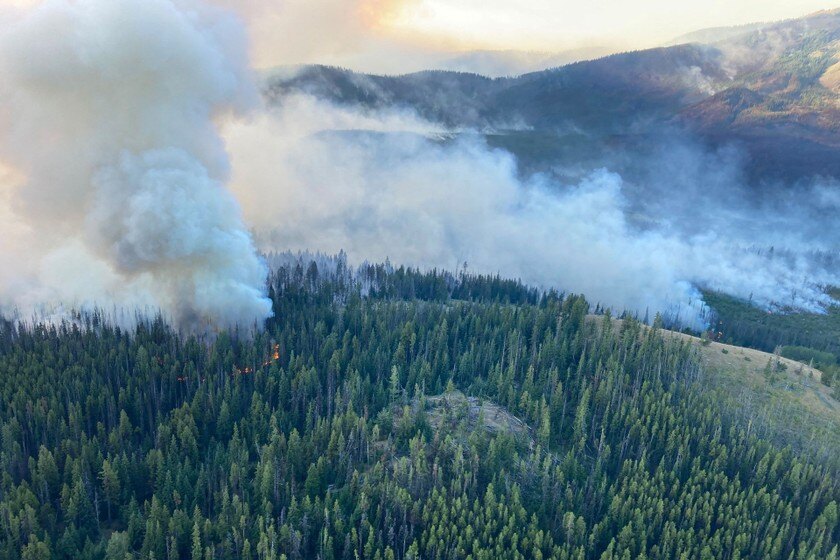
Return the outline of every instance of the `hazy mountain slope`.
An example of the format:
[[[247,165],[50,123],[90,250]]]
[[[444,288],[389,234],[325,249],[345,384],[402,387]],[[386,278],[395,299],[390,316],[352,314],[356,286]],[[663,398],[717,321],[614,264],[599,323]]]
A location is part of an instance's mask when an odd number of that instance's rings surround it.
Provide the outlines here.
[[[840,121],[840,100],[838,96],[837,80],[840,57],[840,12],[823,12],[807,18],[784,22],[716,44],[734,73],[733,86],[681,111],[679,118],[701,134],[718,142],[735,139],[747,148],[759,174],[797,177],[813,173],[837,176],[840,172],[838,125]]]
[[[307,67],[291,76],[276,76],[268,81],[267,96],[278,104],[288,94],[299,90],[342,105],[370,109],[389,107],[408,108],[427,119],[447,127],[491,129],[498,135],[517,129],[516,139],[498,141],[524,160],[551,160],[551,156],[515,150],[544,143],[546,136],[581,132],[592,145],[635,146],[667,129],[687,129],[704,142],[717,145],[735,142],[747,152],[748,175],[756,181],[778,178],[793,180],[814,175],[840,175],[840,98],[840,11],[831,11],[730,34],[711,34],[715,41],[709,45],[687,44],[615,55],[512,78],[496,79],[454,72],[425,72],[395,77],[368,76],[333,68]]]
[[[567,126],[613,128],[643,114],[671,114],[680,107],[702,100],[716,83],[726,79],[717,50],[697,45],[682,46],[619,54],[513,78],[492,79],[472,74],[441,71],[430,71],[394,77],[365,75],[331,67],[315,66],[304,67],[290,76],[278,76],[268,80],[267,95],[272,102],[281,102],[284,95],[295,92],[303,92],[344,105],[373,109],[388,107],[404,107],[414,109],[422,116],[445,125],[460,127],[480,125],[502,128],[517,125],[534,129],[554,129]]]
[[[343,105],[371,110],[389,107],[410,108],[426,119],[451,127],[472,126],[481,124],[489,107],[493,106],[491,96],[510,80],[504,79],[492,79],[474,74],[443,71],[428,71],[396,77],[359,74],[352,71],[323,66],[306,66],[289,76],[284,75],[268,79],[266,95],[270,102],[281,103],[285,95],[301,92]]]
[[[772,24],[765,22],[759,22],[755,23],[735,26],[730,26],[706,28],[690,32],[679,36],[668,42],[665,46],[670,46],[689,43],[694,43],[709,44],[734,38],[767,27]]]
[[[726,79],[717,50],[697,45],[683,45],[677,47],[656,49],[614,55],[593,61],[577,63],[554,70],[526,75],[514,81],[493,97],[494,109],[501,113],[514,113],[533,129],[554,129],[568,125],[598,132],[616,132],[638,128],[642,120],[656,120],[671,114],[680,107],[703,99],[717,83]]]
[[[504,51],[471,51],[454,55],[441,61],[440,69],[461,72],[476,73],[490,77],[500,77],[515,76],[560,66],[584,60],[590,60],[611,54],[615,50],[605,47],[586,47],[558,52],[536,52],[508,50]]]

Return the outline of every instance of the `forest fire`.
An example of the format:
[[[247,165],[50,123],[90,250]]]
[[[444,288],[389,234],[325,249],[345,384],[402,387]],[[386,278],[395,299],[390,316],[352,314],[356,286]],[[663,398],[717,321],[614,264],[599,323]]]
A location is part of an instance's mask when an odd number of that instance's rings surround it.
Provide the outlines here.
[[[270,358],[261,363],[261,367],[268,367],[273,363],[279,360],[280,358],[279,344],[275,343],[272,346],[272,350]],[[254,368],[247,366],[241,367],[235,365],[230,377],[249,375],[255,372]]]
[[[273,343],[271,353],[269,358],[262,362],[260,368],[268,367],[280,359],[280,345],[276,343]],[[229,373],[230,377],[244,376],[252,374],[257,370],[249,366],[241,366],[234,365],[233,370]],[[186,376],[176,376],[176,381],[180,383],[184,383],[188,382],[190,378]],[[204,381],[205,377],[201,377],[201,381]]]

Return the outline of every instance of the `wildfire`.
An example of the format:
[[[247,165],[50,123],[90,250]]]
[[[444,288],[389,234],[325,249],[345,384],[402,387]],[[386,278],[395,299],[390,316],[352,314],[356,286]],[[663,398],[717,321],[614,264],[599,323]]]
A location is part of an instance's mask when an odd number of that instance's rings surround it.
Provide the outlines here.
[[[262,363],[261,367],[268,367],[280,359],[280,345],[276,343],[272,345],[272,350],[269,358]],[[229,375],[232,377],[249,375],[254,373],[255,369],[248,366],[240,367],[235,365],[232,371]],[[189,381],[189,378],[185,376],[179,376],[175,379],[180,383],[185,383]],[[204,381],[203,376],[200,381]]]
[[[280,359],[280,355],[279,344],[276,343],[272,345],[272,352],[270,358],[262,363],[262,367],[269,367],[273,363]],[[243,367],[234,366],[233,372],[231,374],[232,377],[239,375],[248,375],[255,372],[255,369],[247,366]]]

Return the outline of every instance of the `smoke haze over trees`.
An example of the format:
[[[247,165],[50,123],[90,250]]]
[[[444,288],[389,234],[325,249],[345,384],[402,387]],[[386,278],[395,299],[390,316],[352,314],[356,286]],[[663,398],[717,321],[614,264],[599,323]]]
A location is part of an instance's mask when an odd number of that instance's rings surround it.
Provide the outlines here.
[[[706,323],[700,289],[720,290],[770,309],[790,307],[818,312],[831,302],[824,289],[838,281],[838,230],[831,224],[840,204],[836,180],[824,176],[755,179],[763,170],[733,128],[733,141],[709,144],[706,137],[661,120],[661,113],[691,106],[690,118],[710,114],[703,101],[730,84],[749,69],[764,72],[804,72],[789,53],[824,44],[834,31],[832,15],[808,21],[822,33],[815,42],[797,25],[761,30],[760,66],[745,60],[740,36],[717,48],[688,45],[617,56],[506,81],[437,72],[385,79],[314,67],[267,81],[263,106],[247,66],[243,31],[229,13],[197,3],[152,2],[130,24],[117,17],[140,6],[127,0],[122,3],[52,3],[6,26],[1,50],[6,103],[2,108],[4,182],[18,185],[5,192],[1,285],[6,310],[96,305],[159,308],[183,326],[249,324],[267,317],[264,281],[267,270],[255,252],[254,233],[260,250],[346,250],[355,263],[368,258],[456,270],[466,262],[473,271],[517,276],[532,285],[584,292],[594,301],[620,310],[662,312],[696,328]],[[43,41],[40,36],[57,26],[62,30]]]
[[[285,97],[280,107],[251,122],[232,125],[225,132],[234,166],[233,187],[262,247],[272,249],[347,250],[353,260],[368,258],[457,270],[465,261],[472,270],[485,273],[503,272],[539,286],[580,291],[602,304],[643,313],[647,309],[681,317],[690,326],[701,327],[704,321],[699,287],[727,292],[768,308],[790,306],[817,312],[830,302],[823,287],[838,282],[837,231],[827,225],[840,207],[836,184],[819,182],[761,201],[747,188],[737,150],[710,151],[680,135],[627,163],[621,156],[607,157],[588,168],[567,166],[542,173],[523,173],[516,158],[505,150],[490,147],[480,133],[452,133],[403,110],[362,111],[339,107],[308,96]],[[609,167],[626,171],[627,179]]]

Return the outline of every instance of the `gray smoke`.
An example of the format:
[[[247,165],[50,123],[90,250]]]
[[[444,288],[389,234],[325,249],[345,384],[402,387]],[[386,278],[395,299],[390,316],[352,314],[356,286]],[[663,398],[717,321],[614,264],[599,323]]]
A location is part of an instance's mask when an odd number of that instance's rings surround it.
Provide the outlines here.
[[[50,0],[0,25],[0,160],[7,170],[0,174],[2,217],[0,252],[0,304],[28,309],[40,304],[74,306],[117,304],[160,309],[185,329],[252,324],[270,315],[270,303],[264,295],[265,265],[257,255],[235,199],[224,187],[230,173],[227,156],[216,124],[254,106],[257,99],[247,62],[247,42],[238,21],[227,12],[190,0]]]
[[[698,328],[704,323],[701,288],[720,290],[772,309],[788,306],[819,312],[830,302],[823,287],[839,283],[840,231],[832,224],[840,206],[837,184],[824,180],[761,198],[746,188],[738,150],[707,151],[686,141],[671,141],[637,161],[621,161],[621,154],[547,173],[523,175],[511,153],[488,147],[482,134],[445,131],[407,111],[364,112],[339,108],[303,94],[282,99],[283,106],[250,113],[250,122],[236,117],[259,104],[248,69],[243,29],[228,13],[193,0],[52,0],[14,20],[0,22],[0,292],[0,306],[30,309],[43,304],[74,306],[113,304],[163,310],[185,328],[253,323],[271,314],[264,291],[266,271],[245,224],[254,230],[262,250],[346,251],[357,262],[367,259],[455,269],[467,261],[470,271],[516,276],[529,283],[587,294],[590,300],[621,310],[664,312]]]
[[[604,168],[565,170],[555,176],[578,176],[572,182],[542,175],[520,176],[514,156],[488,147],[480,135],[461,134],[452,138],[408,112],[363,113],[333,106],[308,96],[295,95],[250,123],[239,123],[225,130],[233,161],[233,187],[265,250],[306,249],[335,252],[345,248],[352,260],[373,259],[453,270],[466,260],[471,270],[519,277],[529,283],[587,294],[590,300],[621,310],[665,312],[694,327],[703,326],[701,288],[721,290],[772,309],[788,306],[820,312],[829,301],[822,287],[840,281],[836,261],[827,263],[809,253],[815,249],[837,252],[838,236],[826,233],[818,243],[809,235],[819,228],[834,231],[826,217],[840,209],[836,187],[826,183],[814,186],[797,201],[751,202],[741,183],[739,156],[730,150],[708,153],[688,143],[672,143],[637,166],[642,169],[632,183],[609,169],[616,161],[603,161]]]

